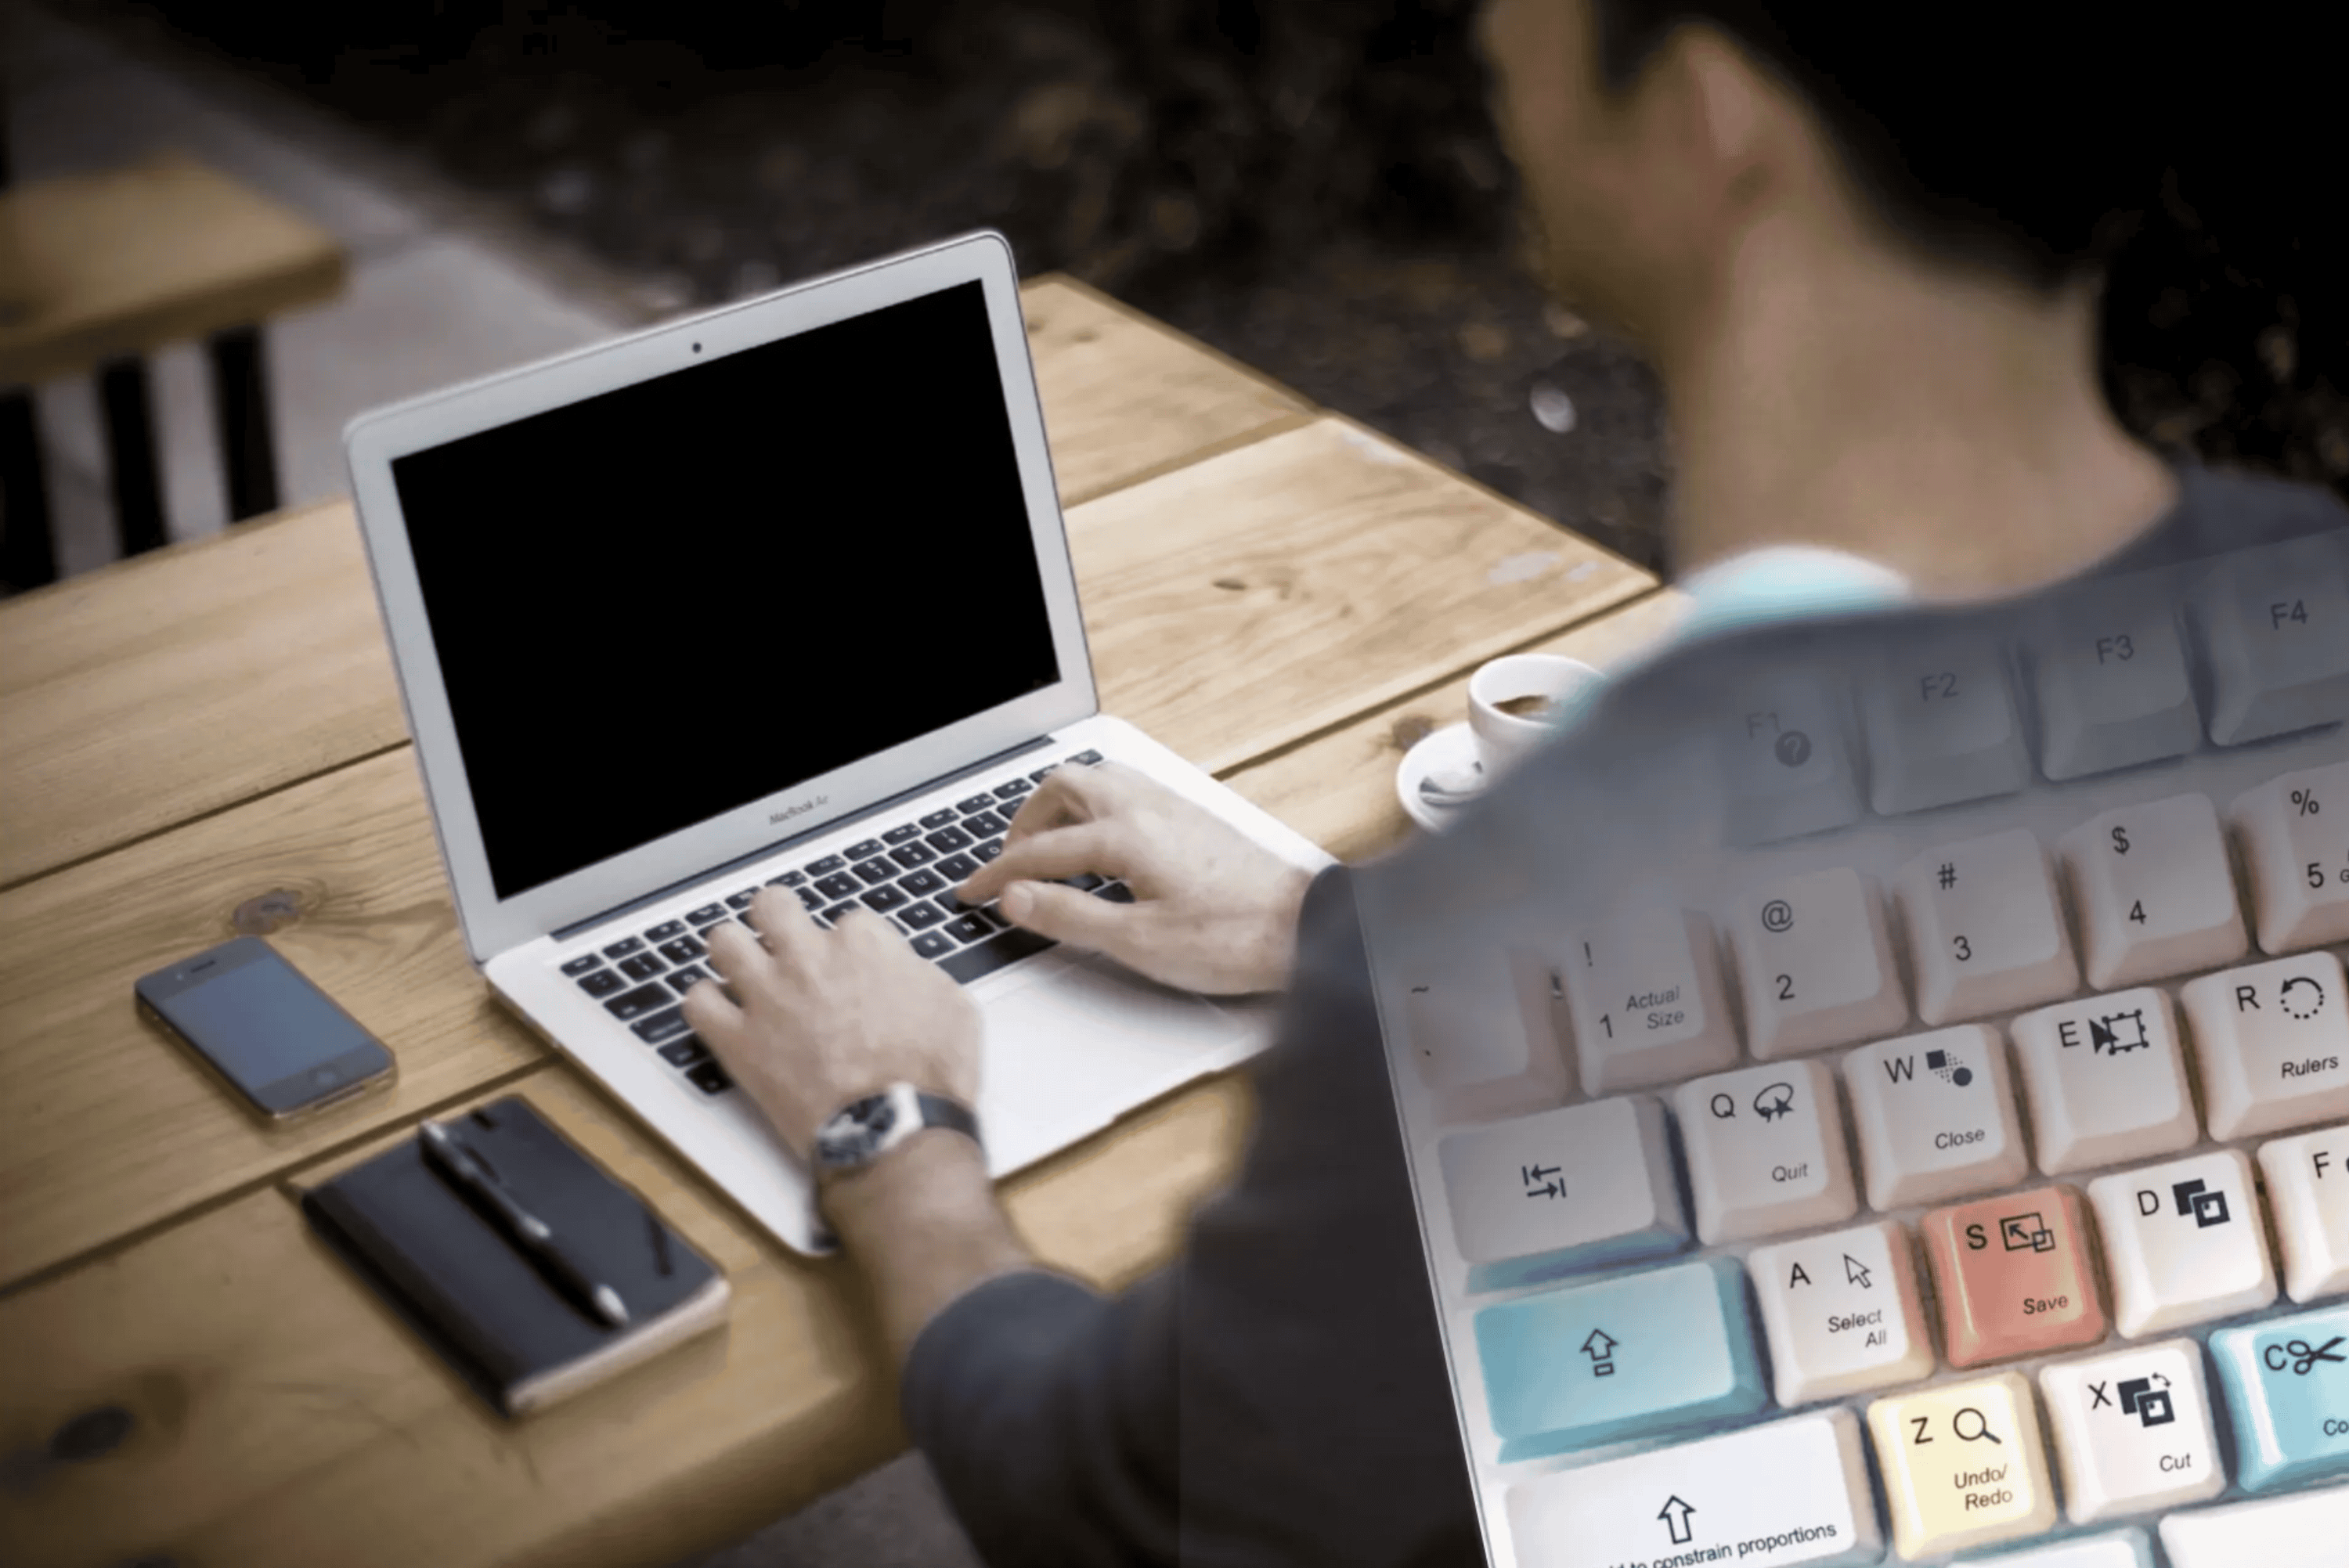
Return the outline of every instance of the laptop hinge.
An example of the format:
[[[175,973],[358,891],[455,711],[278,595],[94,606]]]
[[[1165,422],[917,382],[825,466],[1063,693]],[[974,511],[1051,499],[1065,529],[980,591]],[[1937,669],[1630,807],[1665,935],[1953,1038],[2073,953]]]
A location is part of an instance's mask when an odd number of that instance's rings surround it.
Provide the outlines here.
[[[807,831],[779,840],[725,862],[553,931],[548,934],[559,943],[595,927],[663,901],[690,888],[724,878],[732,872],[767,859],[792,846],[836,832],[847,824],[886,812],[903,803],[979,774],[994,770],[1013,758],[1052,743],[1052,737],[1045,734],[999,751],[965,768],[879,800],[859,812],[840,818]]]

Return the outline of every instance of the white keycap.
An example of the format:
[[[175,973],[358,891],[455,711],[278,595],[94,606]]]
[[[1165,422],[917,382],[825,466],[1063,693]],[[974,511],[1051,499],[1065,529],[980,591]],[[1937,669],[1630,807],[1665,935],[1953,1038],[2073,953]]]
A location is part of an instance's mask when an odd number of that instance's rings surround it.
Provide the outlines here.
[[[1700,1238],[1709,1244],[1831,1223],[1849,1217],[1858,1207],[1837,1102],[1834,1074],[1825,1063],[1812,1062],[1774,1064],[1691,1080],[1675,1091],[1674,1105],[1687,1157]]]
[[[1857,1422],[1848,1410],[1833,1409],[1526,1480],[1508,1489],[1506,1508],[1517,1568],[1619,1568],[1721,1549],[1723,1561],[1783,1565],[1874,1563],[1883,1551],[1882,1531],[1869,1484]]]
[[[1923,1378],[1934,1368],[1933,1347],[1923,1319],[1912,1248],[1898,1223],[1885,1222],[1756,1249],[1746,1259],[1773,1357],[1775,1394],[1781,1406],[1791,1407]]]
[[[1729,842],[1741,845],[1760,845],[1841,827],[1859,820],[1861,805],[1836,683],[1821,675],[1773,677],[1733,694],[1725,705],[1718,736],[1718,751],[1723,775]]]
[[[1974,1560],[1999,1568],[2155,1568],[2149,1542],[2143,1531],[2131,1528],[2093,1537],[2076,1538],[2045,1547],[2002,1553],[1992,1558]]]
[[[1994,1026],[1964,1026],[1867,1046],[1844,1057],[1842,1067],[1861,1153],[1868,1206],[1880,1211],[1939,1202],[2015,1183],[2029,1174],[2028,1154],[2019,1128],[2002,1039]]]
[[[2253,895],[2253,906],[2261,949],[2278,955],[2324,944],[2349,941],[2349,762],[2285,774],[2235,799],[2228,816],[2241,842]]]
[[[2065,593],[2051,603],[2031,639],[2029,653],[2038,699],[2043,770],[2051,780],[2066,780],[2191,752],[2200,743],[2201,725],[2193,696],[2179,622],[2180,589],[2176,573],[2166,571],[2140,573]]]
[[[1438,1146],[1456,1246],[1471,1265],[1518,1264],[1509,1277],[1533,1280],[1555,1273],[1676,1250],[1688,1235],[1661,1104],[1645,1097],[1594,1101],[1451,1133]]]
[[[2078,973],[2046,853],[2029,830],[2015,829],[1928,851],[1901,868],[1895,883],[1906,920],[1916,975],[1918,1016],[1930,1026],[2055,1001],[2078,988]]]
[[[2067,1518],[2074,1523],[2091,1523],[2210,1498],[2224,1489],[2227,1480],[2201,1371],[2201,1350],[2192,1339],[2178,1339],[2047,1367],[2040,1375],[2063,1477]]]
[[[1792,876],[1756,890],[1741,901],[1732,921],[1750,1048],[1757,1058],[1767,1060],[1894,1033],[1909,1021],[1907,997],[1893,957],[1880,899],[1872,882],[1846,867]]]
[[[2222,1150],[2098,1179],[2087,1186],[2103,1236],[2116,1327],[2124,1336],[2136,1337],[2258,1308],[2273,1301],[2277,1293],[2248,1158],[2237,1150]]]
[[[1992,641],[1965,639],[1927,643],[1896,651],[1861,677],[1860,701],[1870,766],[1870,803],[1878,814],[1893,815],[2016,791],[2028,780],[2027,751],[1999,648]]]
[[[2158,988],[2147,987],[2070,1002],[2017,1016],[2009,1026],[2026,1092],[2039,1170],[2050,1175],[2159,1156],[2189,1147],[2198,1140],[2198,1121],[2168,995]]]
[[[1519,1111],[1564,1099],[1570,1090],[1565,1058],[1548,1025],[1547,965],[1537,955],[1476,944],[1464,944],[1461,951],[1430,965],[1405,960],[1389,981],[1390,1017],[1402,1016],[1405,1047],[1438,1103],[1440,1119],[1459,1119]]]
[[[2188,984],[2179,993],[2196,1047],[2209,1130],[2215,1139],[2230,1140],[2349,1115],[2349,1004],[2341,959],[2327,952],[2313,952],[2206,975]]]
[[[2058,846],[2079,915],[2085,976],[2092,988],[2109,989],[2236,962],[2251,951],[2219,817],[2208,796],[2190,794],[2106,811],[2064,836]]]
[[[1568,993],[1584,1088],[1594,1096],[1669,1082],[1727,1067],[1736,1059],[1737,1039],[1722,989],[1719,960],[1709,923],[1694,913],[1666,908],[1574,932],[1552,958]]]
[[[2349,541],[2337,531],[2224,555],[2200,572],[2193,607],[2212,676],[2209,733],[2216,744],[2230,746],[2349,718]]]
[[[2161,1522],[2160,1537],[2172,1568],[2339,1568],[2344,1560],[2344,1541],[2349,1541],[2349,1485],[2170,1514]]]
[[[2266,1143],[2258,1152],[2283,1264],[2285,1291],[2295,1302],[2305,1304],[2349,1290],[2349,1124]]]

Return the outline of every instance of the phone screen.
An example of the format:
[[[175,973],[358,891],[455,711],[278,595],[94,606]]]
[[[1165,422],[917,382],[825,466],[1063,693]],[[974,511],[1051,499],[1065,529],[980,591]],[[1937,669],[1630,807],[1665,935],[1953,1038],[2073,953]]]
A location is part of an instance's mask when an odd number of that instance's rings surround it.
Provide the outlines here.
[[[303,975],[270,949],[242,963],[233,944],[222,952],[219,973],[150,1002],[180,1033],[244,1091],[273,1111],[281,1111],[372,1076],[389,1061],[385,1049]]]

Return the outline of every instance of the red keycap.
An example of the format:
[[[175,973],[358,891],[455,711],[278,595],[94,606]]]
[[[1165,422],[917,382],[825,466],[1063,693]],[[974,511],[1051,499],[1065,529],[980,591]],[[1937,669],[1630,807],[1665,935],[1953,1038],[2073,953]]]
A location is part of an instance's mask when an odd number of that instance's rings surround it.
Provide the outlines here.
[[[1934,1211],[1924,1217],[1920,1228],[1940,1300],[1948,1360],[1955,1367],[1971,1367],[2097,1341],[2106,1331],[2106,1319],[2090,1262],[2083,1203],[2075,1191],[2053,1186]]]

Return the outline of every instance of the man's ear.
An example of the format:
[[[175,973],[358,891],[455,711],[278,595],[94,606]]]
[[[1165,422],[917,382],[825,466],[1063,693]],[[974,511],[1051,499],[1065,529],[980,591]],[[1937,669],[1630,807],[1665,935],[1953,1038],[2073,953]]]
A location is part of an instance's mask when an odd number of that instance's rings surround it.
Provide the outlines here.
[[[1689,152],[1696,156],[1732,201],[1748,201],[1769,183],[1768,156],[1777,97],[1750,56],[1716,29],[1700,24],[1683,26],[1670,44]]]

